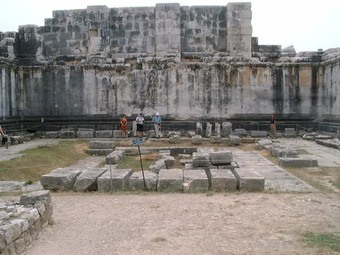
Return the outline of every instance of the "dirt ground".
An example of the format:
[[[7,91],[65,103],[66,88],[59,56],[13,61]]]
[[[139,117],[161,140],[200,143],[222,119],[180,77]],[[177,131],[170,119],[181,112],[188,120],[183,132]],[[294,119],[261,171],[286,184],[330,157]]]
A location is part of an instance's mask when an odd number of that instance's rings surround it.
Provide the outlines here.
[[[309,232],[318,233],[327,233],[340,235],[340,199],[339,192],[295,193],[280,193],[276,192],[246,193],[239,192],[227,193],[190,194],[173,193],[169,194],[151,193],[133,193],[129,192],[115,193],[83,193],[65,192],[63,193],[51,193],[54,209],[54,224],[43,229],[38,238],[27,250],[27,255],[56,255],[133,254],[161,255],[186,254],[190,255],[203,254],[258,255],[268,254],[283,255],[306,254],[310,255],[323,254],[340,254],[327,248],[314,247],[303,241],[303,235]],[[326,162],[334,163],[339,171],[338,156],[327,158]],[[320,146],[315,148],[316,154],[325,154]],[[310,144],[301,144],[307,149]]]
[[[322,249],[308,245],[302,240],[305,232],[329,233],[340,234],[340,197],[336,194],[291,194],[249,193],[203,194],[172,194],[140,193],[136,194],[64,193],[52,193],[54,208],[54,224],[44,229],[37,240],[28,250],[27,255],[47,255],[138,254],[240,254],[273,254],[277,255],[284,254],[339,254],[327,249]]]

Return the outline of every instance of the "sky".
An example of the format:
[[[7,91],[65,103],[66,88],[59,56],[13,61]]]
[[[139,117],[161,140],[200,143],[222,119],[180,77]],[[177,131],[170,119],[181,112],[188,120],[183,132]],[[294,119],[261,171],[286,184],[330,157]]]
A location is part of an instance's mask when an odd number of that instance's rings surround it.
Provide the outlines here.
[[[320,1],[302,0],[240,0],[230,1],[214,0],[210,2],[206,0],[147,0],[139,1],[125,0],[123,1],[113,0],[21,0],[2,0],[0,7],[0,31],[4,32],[9,31],[17,31],[20,25],[34,24],[43,27],[45,18],[52,18],[52,10],[84,9],[88,6],[93,5],[105,5],[110,8],[129,7],[154,6],[158,3],[178,3],[182,6],[191,6],[214,5],[226,6],[228,2],[251,2],[252,6],[252,19],[253,37],[258,37],[258,43],[261,45],[281,45],[283,49],[292,45],[297,52],[306,51],[316,51],[320,49],[326,50],[332,48],[340,47],[340,0],[324,0]]]

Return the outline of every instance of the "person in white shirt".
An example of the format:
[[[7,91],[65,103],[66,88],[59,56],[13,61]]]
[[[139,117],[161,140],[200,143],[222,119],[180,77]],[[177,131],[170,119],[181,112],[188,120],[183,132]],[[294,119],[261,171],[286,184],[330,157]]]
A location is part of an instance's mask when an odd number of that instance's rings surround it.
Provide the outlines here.
[[[143,136],[144,126],[143,128],[144,120],[143,115],[141,112],[136,118],[137,130],[137,134],[139,137],[143,137]]]

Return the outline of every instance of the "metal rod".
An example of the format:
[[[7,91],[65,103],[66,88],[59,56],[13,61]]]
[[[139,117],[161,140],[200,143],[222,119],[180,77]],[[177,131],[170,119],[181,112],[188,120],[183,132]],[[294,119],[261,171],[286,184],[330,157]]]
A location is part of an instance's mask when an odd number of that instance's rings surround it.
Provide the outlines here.
[[[113,191],[113,185],[112,172],[111,163],[112,165],[111,156],[111,152],[109,155],[109,160],[110,164],[109,162],[110,175],[111,189],[111,194]]]
[[[147,188],[145,178],[143,167],[141,153],[139,144],[137,145],[140,158],[140,162],[142,173],[144,185],[145,191],[147,191]]]

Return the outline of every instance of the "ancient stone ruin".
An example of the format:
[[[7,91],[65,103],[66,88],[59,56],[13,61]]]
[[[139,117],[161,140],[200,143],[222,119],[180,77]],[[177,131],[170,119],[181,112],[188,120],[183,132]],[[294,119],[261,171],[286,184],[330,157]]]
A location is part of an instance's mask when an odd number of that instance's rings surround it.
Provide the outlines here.
[[[252,37],[252,16],[257,14],[252,12],[250,2],[233,2],[223,6],[181,6],[177,4],[157,4],[153,7],[109,8],[105,6],[89,6],[84,9],[53,11],[53,18],[45,18],[45,26],[21,25],[17,32],[0,32],[0,116],[4,119],[18,119],[26,127],[35,127],[42,123],[47,127],[60,128],[60,123],[71,122],[81,128],[93,124],[108,124],[108,120],[117,120],[122,113],[132,117],[142,111],[147,117],[159,111],[165,120],[173,121],[210,120],[251,121],[269,121],[271,114],[275,114],[283,122],[298,123],[332,132],[338,131],[340,106],[338,85],[340,81],[339,69],[340,49],[317,49],[312,52],[295,52],[294,46],[282,49],[281,45],[260,45],[258,38]],[[7,127],[14,130],[20,128],[13,123]]]
[[[42,230],[46,225],[52,222],[53,206],[51,196],[49,191],[35,191],[37,192],[28,193],[21,196],[19,201],[0,202],[0,254],[25,254],[26,248],[35,241]]]

